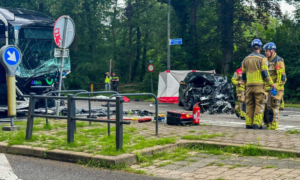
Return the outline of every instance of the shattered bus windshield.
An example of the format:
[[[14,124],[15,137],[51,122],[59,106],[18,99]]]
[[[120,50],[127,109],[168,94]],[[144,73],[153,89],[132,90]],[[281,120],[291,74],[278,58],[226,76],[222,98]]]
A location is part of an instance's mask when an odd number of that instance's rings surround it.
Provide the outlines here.
[[[22,63],[20,65],[16,74],[21,77],[29,77],[49,73],[58,72],[60,68],[61,62],[61,58],[54,58],[54,48],[57,48],[53,40],[52,29],[48,28],[20,28],[19,32],[17,37],[15,31],[15,44],[17,44],[21,51],[23,55],[22,59]],[[64,69],[63,69],[65,73],[70,71],[70,59],[65,57],[64,62]]]

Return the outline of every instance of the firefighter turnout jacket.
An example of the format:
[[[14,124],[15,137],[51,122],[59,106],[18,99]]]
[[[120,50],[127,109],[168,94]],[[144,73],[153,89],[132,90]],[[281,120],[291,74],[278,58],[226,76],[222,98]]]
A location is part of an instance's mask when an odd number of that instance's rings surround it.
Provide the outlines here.
[[[272,87],[273,82],[269,75],[268,64],[268,59],[264,56],[258,53],[253,52],[244,59],[242,63],[242,78],[246,86],[246,95],[245,99],[247,107],[246,108],[246,128],[252,128],[257,129],[262,127],[263,115],[265,103],[267,103],[267,96],[265,90],[265,84]]]
[[[270,77],[268,69],[268,59],[264,56],[258,53],[255,53],[253,52],[244,59],[242,63],[242,78],[247,87],[248,86],[255,86],[259,85],[263,86],[265,83],[269,86],[272,86],[273,82],[271,78]]]
[[[239,81],[242,81],[242,69],[240,68],[236,70],[231,80],[232,80],[232,82],[236,87],[236,91],[245,91],[245,85],[243,84],[238,84]]]
[[[284,60],[275,53],[268,59],[268,63],[269,73],[271,78],[274,83],[276,84],[278,92],[279,91],[284,90],[284,85],[286,81],[286,77]],[[266,84],[266,91],[270,91],[272,87],[271,86],[270,84]]]

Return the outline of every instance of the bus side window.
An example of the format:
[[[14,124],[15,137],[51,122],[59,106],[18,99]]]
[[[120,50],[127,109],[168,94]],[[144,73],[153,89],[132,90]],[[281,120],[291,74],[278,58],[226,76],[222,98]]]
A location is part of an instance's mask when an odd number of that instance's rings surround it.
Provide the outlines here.
[[[5,45],[5,26],[3,22],[1,20],[0,22],[0,48]]]
[[[3,22],[1,20],[0,22],[0,48],[5,45],[5,26]],[[0,64],[0,84],[6,83],[6,75],[4,67]]]

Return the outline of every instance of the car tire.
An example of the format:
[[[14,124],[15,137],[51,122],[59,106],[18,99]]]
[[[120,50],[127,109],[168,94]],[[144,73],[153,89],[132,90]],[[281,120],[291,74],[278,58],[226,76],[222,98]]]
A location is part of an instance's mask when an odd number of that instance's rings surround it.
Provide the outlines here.
[[[179,96],[178,101],[178,106],[183,106],[182,102],[181,101]]]
[[[191,97],[189,102],[184,102],[183,104],[185,109],[189,111],[193,110],[193,106],[197,103],[195,99],[193,98],[195,97]]]

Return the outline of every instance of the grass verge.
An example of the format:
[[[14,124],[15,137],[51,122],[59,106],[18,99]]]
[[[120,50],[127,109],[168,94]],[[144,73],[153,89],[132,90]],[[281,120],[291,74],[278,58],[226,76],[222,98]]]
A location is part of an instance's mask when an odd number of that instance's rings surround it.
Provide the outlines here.
[[[225,136],[224,132],[223,134],[215,133],[214,134],[210,134],[194,135],[185,135],[181,137],[182,139],[193,140],[197,140],[210,139],[219,137],[223,137]],[[196,132],[192,130],[191,130],[188,132]]]
[[[256,145],[250,144],[239,147],[229,146],[224,147],[216,145],[203,145],[197,144],[195,145],[191,145],[188,147],[190,150],[204,152],[210,154],[219,155],[224,154],[228,154],[228,153],[232,154],[236,154],[244,156],[269,156],[281,158],[287,158],[291,157],[295,158],[296,156],[296,154],[292,153],[287,153],[272,151],[266,150],[261,148],[260,145]]]
[[[148,147],[152,147],[158,145],[162,145],[175,143],[177,137],[171,137],[153,138],[140,135],[140,131],[144,131],[148,129],[140,129],[130,126],[124,126],[123,141],[123,149],[118,151],[116,149],[115,140],[116,142],[115,129],[114,125],[111,125],[111,136],[106,135],[108,130],[106,124],[100,123],[94,123],[90,126],[88,122],[77,122],[77,131],[75,135],[75,141],[72,143],[67,143],[66,121],[56,120],[50,120],[48,125],[45,124],[45,119],[41,118],[37,118],[34,120],[33,133],[31,140],[25,140],[26,121],[21,121],[15,122],[16,125],[22,127],[21,130],[12,132],[4,131],[0,131],[0,142],[4,142],[8,143],[8,146],[15,145],[27,145],[33,147],[42,147],[49,150],[56,149],[80,152],[84,152],[93,154],[110,155],[114,156],[125,153],[130,153],[135,150],[143,149]],[[2,128],[3,124],[0,128]]]
[[[124,163],[116,165],[110,164],[105,163],[107,162],[101,161],[90,160],[87,162],[83,161],[79,160],[78,159],[77,164],[83,165],[89,167],[99,168],[103,168],[111,170],[117,170],[127,172],[138,174],[142,174],[145,175],[147,174],[145,171],[141,170],[136,170],[129,167]]]

